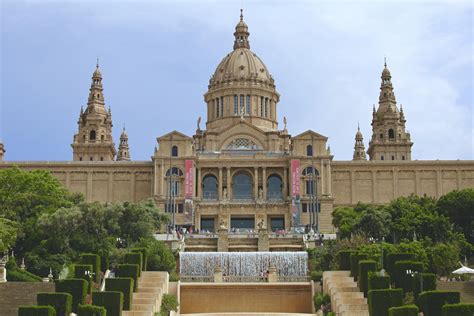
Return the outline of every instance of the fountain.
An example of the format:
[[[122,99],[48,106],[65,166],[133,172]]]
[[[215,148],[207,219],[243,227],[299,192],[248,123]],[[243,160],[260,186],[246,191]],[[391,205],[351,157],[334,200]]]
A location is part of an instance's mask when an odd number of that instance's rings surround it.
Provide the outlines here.
[[[307,276],[307,264],[308,256],[306,252],[180,252],[180,274],[183,276],[213,276],[216,268],[221,268],[223,273],[228,276],[259,276],[263,271],[267,271],[272,267],[276,268],[276,271],[279,276]]]

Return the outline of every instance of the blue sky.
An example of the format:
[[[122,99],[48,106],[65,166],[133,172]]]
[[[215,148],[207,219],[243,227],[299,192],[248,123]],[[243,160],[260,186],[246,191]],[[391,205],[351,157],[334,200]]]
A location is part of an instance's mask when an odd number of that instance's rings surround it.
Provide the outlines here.
[[[367,146],[371,133],[372,105],[377,103],[384,55],[392,74],[396,98],[403,106],[414,145],[412,159],[473,159],[474,136],[473,99],[473,4],[469,1],[209,1],[38,1],[3,0],[1,10],[1,77],[0,138],[6,143],[6,160],[72,160],[71,145],[81,105],[86,105],[92,72],[99,56],[102,70],[106,105],[112,108],[114,127],[113,131],[116,145],[124,122],[127,128],[133,160],[150,160],[157,137],[175,129],[189,135],[193,135],[199,115],[206,121],[206,109],[203,98],[210,77],[221,60],[232,48],[234,28],[242,5],[250,33],[251,48],[265,63],[275,79],[281,99],[277,109],[281,129],[283,117],[287,117],[289,134],[296,135],[310,128],[328,137],[335,160],[351,160],[358,120]]]

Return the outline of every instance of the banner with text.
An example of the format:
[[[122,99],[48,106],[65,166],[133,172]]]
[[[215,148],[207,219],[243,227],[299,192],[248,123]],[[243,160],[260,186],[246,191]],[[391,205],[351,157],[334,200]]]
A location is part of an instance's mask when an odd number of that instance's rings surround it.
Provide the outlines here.
[[[300,216],[301,210],[300,212],[301,207],[300,198],[300,160],[294,158],[291,162],[291,173],[292,205],[292,209],[293,227],[300,226]]]
[[[184,210],[185,224],[188,225],[193,225],[194,219],[193,199],[194,193],[194,160],[185,160],[185,206]]]

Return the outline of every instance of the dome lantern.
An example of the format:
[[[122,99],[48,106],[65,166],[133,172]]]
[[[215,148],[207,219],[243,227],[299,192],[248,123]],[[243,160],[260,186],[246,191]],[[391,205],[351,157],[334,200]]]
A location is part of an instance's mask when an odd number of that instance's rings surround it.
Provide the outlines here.
[[[238,48],[245,48],[250,49],[250,47],[248,39],[249,35],[248,28],[247,24],[244,22],[243,17],[243,11],[241,8],[240,20],[236,26],[234,34],[235,37],[234,46],[233,45],[234,50]]]

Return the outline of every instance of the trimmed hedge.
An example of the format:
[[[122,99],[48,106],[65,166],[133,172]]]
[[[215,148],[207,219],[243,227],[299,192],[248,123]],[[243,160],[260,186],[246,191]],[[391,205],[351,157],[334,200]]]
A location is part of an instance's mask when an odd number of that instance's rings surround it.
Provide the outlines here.
[[[93,272],[93,266],[89,264],[75,264],[73,265],[74,273],[74,278],[78,279],[79,278],[86,280],[88,283],[88,293],[91,293],[92,289],[92,285],[91,278],[85,273],[88,271]]]
[[[402,306],[404,294],[402,289],[383,289],[381,290],[370,290],[368,293],[368,298],[369,312],[370,316],[388,316],[388,308]]]
[[[350,255],[351,267],[351,276],[353,276],[355,281],[359,280],[358,279],[358,265],[359,261],[363,260],[367,260],[367,258],[368,258],[366,254],[359,254],[354,252]]]
[[[91,305],[79,305],[78,307],[78,311],[77,315],[80,316],[106,316],[106,310],[104,307]]]
[[[452,291],[428,291],[420,293],[418,300],[418,305],[425,316],[442,316],[442,309],[443,305],[448,304],[455,304],[460,303],[460,293]]]
[[[123,293],[115,291],[106,291],[102,292],[93,292],[92,297],[92,301],[93,305],[104,307],[107,311],[107,316],[121,316],[123,304]]]
[[[419,311],[418,306],[414,305],[405,305],[403,306],[397,307],[393,307],[389,308],[389,316],[418,316]]]
[[[179,304],[176,296],[168,294],[163,294],[162,301],[160,309],[160,315],[165,316],[166,314],[166,316],[170,314],[170,311],[177,311]]]
[[[136,291],[138,287],[138,275],[139,265],[135,264],[119,264],[118,267],[117,276],[121,278],[132,278],[134,281],[134,291]]]
[[[445,304],[442,308],[442,316],[470,316],[474,315],[474,304]]]
[[[142,254],[141,252],[138,252],[134,253],[126,253],[124,257],[124,263],[127,264],[135,264],[139,265],[139,269],[138,274],[139,278],[141,276],[141,272],[143,269],[143,263]]]
[[[129,250],[134,253],[139,252],[142,254],[142,260],[143,264],[142,267],[142,271],[146,271],[147,269],[147,249],[145,248],[133,248]]]
[[[376,270],[376,262],[372,260],[361,260],[358,265],[358,269],[359,287],[361,291],[362,292],[363,292],[365,297],[367,297],[368,289],[368,273],[371,272],[375,272]]]
[[[323,272],[321,271],[311,271],[310,276],[312,281],[313,280],[315,282],[320,282],[322,280]]]
[[[134,280],[131,278],[107,278],[105,284],[105,291],[118,291],[123,293],[123,310],[131,310],[132,304],[132,300],[134,285]]]
[[[27,271],[22,270],[17,268],[12,268],[14,269],[7,269],[6,277],[8,281],[23,282],[42,282],[42,278],[38,276]]]
[[[368,277],[368,290],[382,289],[386,289],[390,288],[390,276],[386,274],[383,276],[378,275],[378,273],[374,272],[369,272]]]
[[[18,310],[18,316],[56,316],[56,314],[55,309],[51,306],[20,306]]]
[[[416,274],[413,279],[412,282],[413,282],[412,287],[415,300],[416,303],[416,301],[420,292],[421,292],[421,275],[423,276],[423,291],[432,291],[436,290],[436,275],[431,273],[421,273],[423,274]]]
[[[77,308],[79,304],[84,304],[87,295],[88,283],[86,280],[80,279],[68,279],[64,280],[59,280],[55,282],[55,292],[69,293],[72,297],[72,311],[77,313]]]
[[[389,275],[393,276],[393,272],[394,266],[397,261],[408,260],[413,260],[414,258],[414,254],[408,253],[389,253],[384,261],[386,270],[388,271]]]
[[[48,306],[46,305],[52,306],[55,310],[57,316],[67,316],[71,313],[72,307],[72,295],[68,293],[57,293],[37,293],[37,305],[40,306]]]
[[[94,274],[94,279],[96,283],[100,283],[101,279],[101,259],[99,255],[95,254],[81,254],[80,264],[92,265],[92,270],[91,270]]]
[[[339,266],[339,270],[351,270],[351,254],[356,252],[353,250],[342,250],[337,253],[338,260]]]
[[[403,261],[397,261],[394,266],[393,271],[392,277],[396,287],[401,288],[406,292],[413,292],[413,279],[412,275],[406,273],[407,270],[415,271],[420,273],[423,272],[423,265],[421,262],[411,261],[407,260],[407,261],[401,260]]]
[[[109,270],[109,259],[107,255],[102,255],[101,258],[101,271],[103,271],[105,275],[105,272],[107,270]]]

